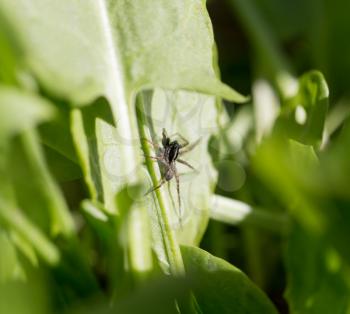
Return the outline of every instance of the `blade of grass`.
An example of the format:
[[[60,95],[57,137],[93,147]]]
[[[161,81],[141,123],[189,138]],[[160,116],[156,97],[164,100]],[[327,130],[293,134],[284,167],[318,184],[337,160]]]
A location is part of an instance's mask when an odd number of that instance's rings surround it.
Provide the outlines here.
[[[168,208],[162,189],[157,189],[155,193],[158,205],[157,210],[158,223],[159,223],[164,246],[169,264],[170,273],[174,275],[180,275],[184,273],[184,267],[182,259],[181,252],[174,233],[170,226]],[[138,125],[140,138],[143,139],[150,138],[146,118],[144,115],[145,111],[144,106],[143,95],[139,93],[136,99]],[[146,166],[154,186],[158,185],[158,179],[160,175],[158,167],[150,159],[146,158]],[[141,140],[141,144],[144,154],[149,156],[152,155],[148,144],[143,140]]]
[[[8,226],[12,229],[16,231],[20,235],[27,239],[30,243],[35,249],[39,255],[49,263],[53,265],[59,261],[59,252],[53,243],[50,242],[43,233],[30,222],[23,214],[20,210],[12,207],[7,204],[4,200],[0,199],[0,219]]]

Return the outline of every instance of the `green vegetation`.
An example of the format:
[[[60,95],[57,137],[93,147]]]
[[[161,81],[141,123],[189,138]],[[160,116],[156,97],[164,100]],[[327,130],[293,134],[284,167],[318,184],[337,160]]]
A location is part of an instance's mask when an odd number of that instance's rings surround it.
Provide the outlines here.
[[[80,1],[52,0],[0,0],[0,313],[242,313],[346,314],[350,312],[350,195],[349,108],[350,44],[345,35],[350,29],[348,18],[350,5],[344,1],[241,0],[211,1],[88,0]],[[184,157],[197,171],[179,164],[181,207],[178,203],[175,179],[150,194],[146,194],[163,176],[161,165],[143,156],[156,156],[157,150],[151,142],[160,142],[163,127],[171,134],[179,133],[192,143],[200,143]]]

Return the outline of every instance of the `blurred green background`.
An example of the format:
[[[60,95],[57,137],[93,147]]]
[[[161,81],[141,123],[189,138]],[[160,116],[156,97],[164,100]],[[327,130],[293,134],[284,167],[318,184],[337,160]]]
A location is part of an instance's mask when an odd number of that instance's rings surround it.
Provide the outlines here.
[[[255,102],[262,98],[258,106],[275,99],[262,91],[256,85],[259,80],[266,79],[272,87],[273,92],[283,99],[284,90],[276,80],[277,72],[286,70],[294,76],[299,76],[308,71],[316,69],[322,72],[329,88],[329,107],[322,132],[324,142],[315,151],[321,161],[318,170],[311,170],[309,165],[291,164],[291,160],[279,168],[278,153],[291,154],[283,144],[271,145],[266,151],[269,164],[263,175],[251,163],[252,154],[256,163],[263,163],[260,153],[256,156],[253,142],[257,135],[256,124],[246,131],[242,149],[226,158],[235,161],[244,169],[245,177],[244,184],[231,194],[217,187],[217,193],[245,201],[273,212],[293,205],[288,197],[281,202],[282,189],[292,189],[292,184],[300,184],[295,189],[304,189],[305,196],[315,207],[317,219],[324,215],[326,228],[341,229],[340,220],[344,226],[343,232],[337,232],[343,239],[328,234],[309,238],[299,230],[286,238],[264,226],[231,227],[212,221],[201,245],[210,251],[230,261],[242,269],[267,292],[282,313],[348,313],[346,304],[349,294],[343,283],[349,281],[348,270],[330,279],[326,266],[321,266],[324,253],[329,261],[331,253],[326,253],[329,240],[324,239],[332,236],[338,244],[346,240],[349,221],[349,201],[347,172],[349,168],[344,159],[347,154],[349,103],[349,44],[346,39],[350,29],[348,15],[349,1],[295,1],[265,0],[247,1],[233,0],[229,1],[208,1],[208,10],[212,20],[218,50],[220,70],[223,80],[243,93],[252,95]],[[249,115],[249,110],[255,113],[252,119],[257,123],[257,104],[245,106],[225,105],[232,119],[238,121],[241,114],[241,122]],[[302,211],[294,224],[303,225],[308,218],[307,208],[301,208],[292,211]],[[230,177],[232,182],[241,175],[232,162]],[[224,167],[218,176],[225,179],[229,170]],[[297,279],[290,275],[289,271],[298,271]],[[347,269],[340,257],[338,266]],[[286,286],[288,287],[289,309],[286,300]],[[283,125],[283,130],[278,129],[278,137],[288,126]],[[302,184],[292,178],[300,175]],[[271,185],[271,180],[276,180],[276,186]],[[267,104],[265,110],[270,111]],[[330,227],[334,222],[337,226]],[[281,173],[274,174],[274,170]]]
[[[0,0],[0,313],[303,313],[350,313],[350,285],[350,162],[349,158],[350,128],[349,122],[350,70],[350,2],[345,0],[292,1],[280,0],[208,0],[206,5],[210,19],[196,1],[180,2],[177,12],[191,20],[202,26],[210,48],[211,20],[216,46],[211,50],[200,44],[198,54],[213,59],[213,67],[223,82],[251,98],[243,104],[230,100],[223,88],[208,79],[210,87],[203,87],[191,73],[182,85],[180,69],[178,81],[168,83],[176,88],[216,95],[217,126],[204,142],[204,150],[217,172],[217,181],[198,187],[209,201],[207,217],[187,230],[205,233],[198,246],[207,252],[200,251],[193,240],[190,246],[175,247],[173,265],[165,244],[158,252],[157,234],[166,243],[177,243],[172,232],[163,231],[164,225],[148,227],[148,213],[136,210],[136,224],[128,215],[138,206],[132,196],[142,196],[142,180],[110,197],[120,210],[118,215],[112,214],[106,200],[105,177],[99,175],[99,119],[113,125],[111,109],[105,97],[97,98],[104,73],[98,61],[93,73],[102,80],[80,80],[70,67],[72,81],[64,85],[65,77],[49,71],[33,57],[41,53],[40,40],[16,29],[16,24],[27,23],[32,35],[43,31],[34,16],[43,16],[47,34],[65,29],[65,25],[56,22],[63,16],[77,25],[90,25],[95,13],[91,4],[78,4],[67,15],[58,2],[32,1],[44,11],[34,12],[29,1],[26,5]],[[160,2],[126,5],[124,23],[132,28],[143,23],[168,30],[178,23],[172,7]],[[130,67],[130,76],[143,71],[127,63],[148,40],[144,33],[138,32],[139,46],[125,45],[125,68]],[[158,73],[176,71],[184,63],[170,59],[154,76],[159,88],[170,88],[159,83],[169,78]],[[53,59],[69,63],[71,46],[65,46],[57,51],[44,46]],[[99,53],[109,48],[97,45],[86,49],[86,60],[99,60]],[[76,41],[85,43],[84,38],[98,38],[101,30],[92,28]],[[105,6],[110,15],[124,16],[113,5],[117,0]],[[149,35],[152,45],[168,38],[153,33]],[[197,28],[179,38],[195,41]],[[189,59],[168,45],[160,55],[173,53]],[[85,64],[79,63],[79,53],[74,54],[78,69],[85,70]],[[131,80],[125,89],[137,89],[139,83]],[[185,269],[187,276],[176,276],[177,267]],[[54,24],[49,20],[50,11],[59,16]],[[38,40],[24,46],[27,36]],[[153,209],[159,207],[155,198],[149,201]],[[137,256],[142,256],[142,270],[138,269]],[[119,25],[117,18],[112,27],[117,33]],[[179,52],[192,49],[179,44]],[[161,19],[165,11],[173,20]],[[202,58],[194,54],[198,64],[202,66]],[[126,31],[118,34],[126,38],[131,35]],[[143,92],[145,106],[149,95]],[[178,237],[181,244],[186,232]],[[29,19],[22,23],[22,13]],[[201,72],[205,84],[208,78]],[[80,110],[82,103],[90,105]]]

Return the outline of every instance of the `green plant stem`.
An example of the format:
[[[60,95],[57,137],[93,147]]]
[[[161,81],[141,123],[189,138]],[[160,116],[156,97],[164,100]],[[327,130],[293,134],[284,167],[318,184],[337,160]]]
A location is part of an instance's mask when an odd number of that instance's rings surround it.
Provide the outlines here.
[[[245,256],[249,277],[253,279],[253,280],[260,288],[265,289],[265,279],[263,265],[263,260],[261,248],[261,242],[259,230],[257,230],[251,226],[244,226],[242,229],[242,233],[244,245],[244,250]]]
[[[158,220],[162,234],[163,241],[169,263],[170,273],[174,275],[180,275],[184,274],[184,266],[180,249],[173,231],[170,226],[168,210],[166,206],[166,202],[160,188],[155,191],[155,192],[159,207],[159,211],[157,213]],[[145,139],[148,138],[146,134],[147,123],[146,118],[144,115],[145,112],[143,96],[139,93],[136,99],[136,104],[139,133],[141,139]],[[148,158],[146,158],[146,166],[154,186],[158,184],[159,179],[157,177],[156,164]],[[141,140],[141,145],[144,153],[148,156],[152,155],[149,145],[143,140]]]

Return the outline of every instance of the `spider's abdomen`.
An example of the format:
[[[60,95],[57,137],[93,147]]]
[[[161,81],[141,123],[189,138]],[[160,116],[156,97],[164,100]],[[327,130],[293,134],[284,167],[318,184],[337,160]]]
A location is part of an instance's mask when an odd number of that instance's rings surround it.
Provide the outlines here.
[[[171,142],[165,149],[164,155],[167,161],[170,163],[176,160],[178,156],[180,147],[182,147],[176,142],[178,141],[173,141],[175,142]]]
[[[170,167],[166,172],[164,177],[166,181],[169,181],[173,178],[174,174],[174,172],[173,171]]]

